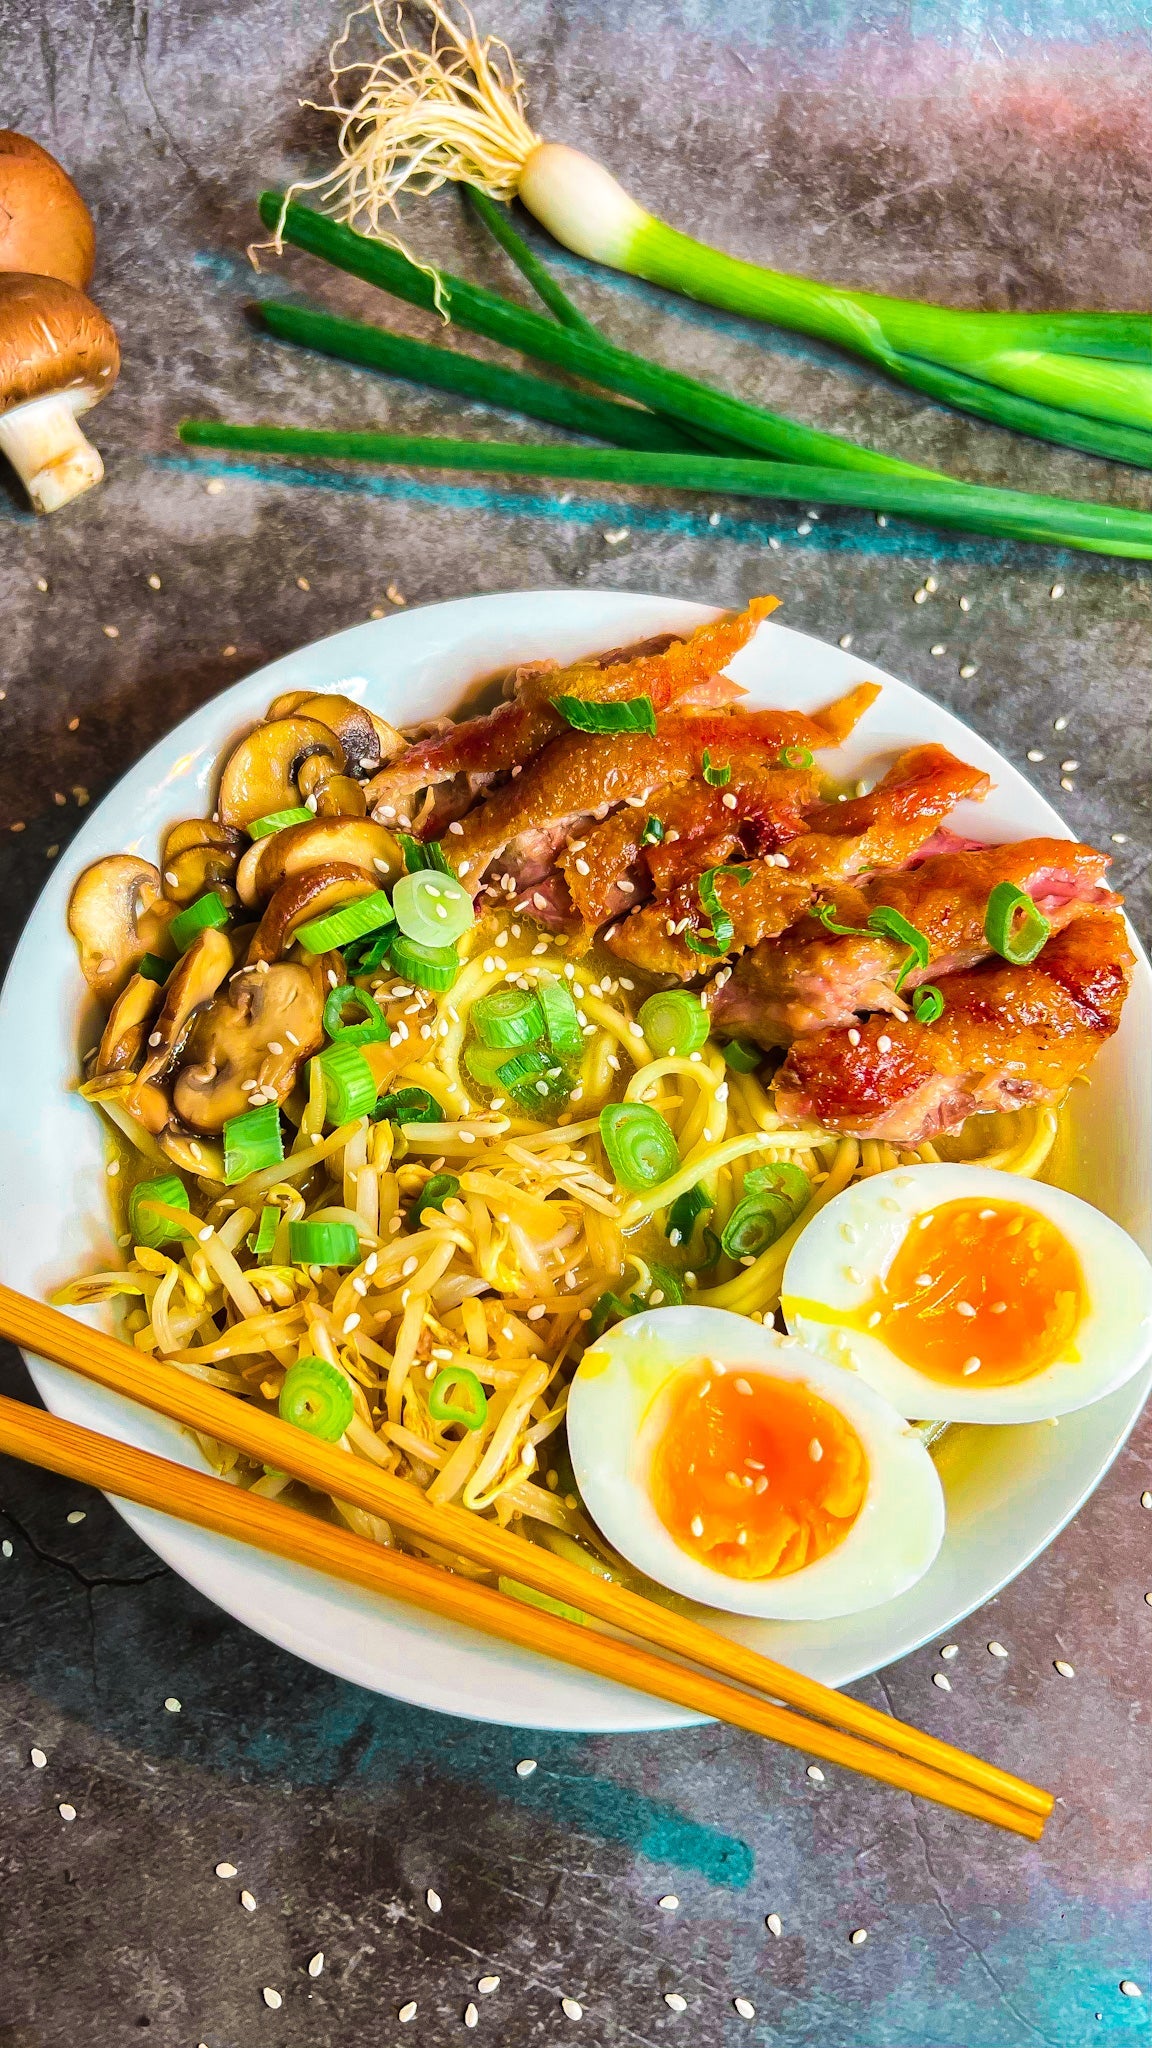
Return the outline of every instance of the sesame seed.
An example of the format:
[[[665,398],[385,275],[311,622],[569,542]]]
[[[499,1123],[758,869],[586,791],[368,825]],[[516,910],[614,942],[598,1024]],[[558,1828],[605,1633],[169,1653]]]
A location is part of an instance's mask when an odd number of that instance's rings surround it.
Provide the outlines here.
[[[262,1991],[263,2000],[269,2009],[276,2010],[281,2008],[283,2001],[281,1993],[273,1987],[265,1986]]]
[[[1070,1679],[1075,1676],[1075,1671],[1073,1666],[1065,1660],[1059,1659],[1054,1660],[1054,1668],[1062,1677]]]
[[[734,2008],[740,2017],[749,2021],[755,2017],[756,2008],[752,2002],[745,1997],[737,1996],[733,2001]]]
[[[1050,592],[1050,596],[1053,600],[1057,600],[1063,597],[1065,593],[1065,586],[1061,583],[1057,582],[1051,586]]]
[[[1061,771],[1066,774],[1074,774],[1078,770],[1080,765],[1078,760],[1074,759],[1066,759],[1060,763]]]
[[[959,1645],[952,1643],[942,1647],[940,1651],[940,1656],[947,1661],[953,1660],[959,1654]]]
[[[583,2014],[583,2008],[579,2001],[569,1996],[561,1998],[561,2007],[566,2017],[574,2021],[582,2020]]]
[[[240,1902],[245,1911],[254,1912],[257,1908],[257,1902],[249,1890],[242,1890],[240,1894]]]
[[[307,1971],[310,1978],[318,1978],[323,1972],[325,1959],[323,1950],[316,1952],[308,1962]]]
[[[1067,776],[1061,776],[1059,785],[1061,789],[1068,793],[1073,793],[1075,786],[1074,782]]]
[[[69,1525],[77,1525],[81,1523],[86,1519],[86,1511],[74,1510],[67,1515],[66,1519]]]
[[[30,1751],[30,1761],[33,1767],[38,1770],[45,1768],[48,1760],[45,1752],[38,1747],[33,1747]]]
[[[1122,1995],[1129,1997],[1142,1997],[1142,1989],[1134,1980],[1126,1979],[1121,1980],[1118,1987]]]
[[[961,679],[971,679],[977,672],[978,665],[971,662],[966,662],[960,666],[958,673]]]
[[[930,650],[932,656],[938,658],[944,655],[947,650],[944,643],[934,643]]]
[[[797,525],[796,531],[798,536],[805,537],[810,534],[812,530],[811,523],[806,520]]]
[[[237,1867],[229,1861],[222,1861],[215,1866],[215,1875],[222,1879],[231,1879],[237,1875]]]
[[[704,1531],[704,1524],[702,1519],[698,1514],[692,1518],[690,1525],[691,1532],[695,1538],[699,1539],[703,1537]]]
[[[219,479],[211,479],[206,483],[205,488],[206,494],[216,496],[223,494],[225,489],[225,485],[223,481]]]
[[[77,1816],[75,1808],[70,1803],[64,1802],[59,1805],[58,1810],[61,1819],[67,1822],[74,1821]]]
[[[103,634],[108,638],[114,640],[119,638],[119,628],[110,624],[105,624],[102,628]]]
[[[771,1911],[766,1917],[765,1924],[769,1932],[776,1938],[780,1938],[782,1934],[782,1921],[780,1915]]]
[[[810,1442],[808,1449],[809,1458],[814,1462],[819,1462],[822,1460],[824,1453],[823,1447],[819,1439],[813,1438]]]
[[[890,1051],[892,1046],[892,1039],[886,1034],[881,1034],[877,1040],[877,1048],[879,1052],[886,1053]]]
[[[526,1758],[519,1761],[515,1767],[516,1775],[521,1778],[527,1778],[535,1772],[538,1766],[535,1759]]]
[[[967,613],[971,607],[971,599],[966,595],[962,595],[958,600],[958,606],[961,611]]]
[[[937,1672],[932,1675],[932,1683],[939,1689],[949,1693],[952,1689],[951,1684],[946,1675],[940,1672]]]
[[[914,592],[913,601],[916,605],[921,605],[927,601],[929,594],[925,588],[920,588]]]
[[[861,1928],[854,1929],[849,1937],[851,1945],[856,1946],[862,1946],[868,1939],[867,1929]]]
[[[410,2000],[399,2008],[397,2016],[400,2022],[406,2024],[414,2019],[418,2009],[416,2000]]]
[[[9,1539],[5,1538],[0,1545],[0,1553],[7,1559],[12,1557],[14,1553],[13,1545]]]
[[[464,2025],[469,2028],[474,2028],[478,2022],[478,2009],[474,2002],[470,2001],[465,2008],[463,2016]]]
[[[931,595],[936,593],[939,588],[937,578],[931,574],[925,577],[923,586],[926,592]]]
[[[678,1909],[680,1902],[677,1895],[669,1893],[660,1897],[657,1903],[660,1909],[671,1912]]]
[[[180,1700],[174,1696],[167,1696],[163,1703],[165,1710],[172,1714],[177,1714],[182,1711],[182,1704]]]
[[[846,651],[851,648],[853,641],[853,636],[846,633],[839,638],[838,644],[841,649]]]
[[[666,2006],[675,2013],[683,2013],[687,2008],[687,2002],[680,1993],[670,1992],[663,1995]]]
[[[726,793],[721,799],[722,805],[732,811],[735,811],[737,807],[737,799],[735,795],[731,793]]]
[[[733,1384],[736,1392],[742,1395],[749,1396],[752,1394],[753,1390],[751,1385],[747,1379],[740,1377],[735,1380]]]
[[[812,1782],[819,1783],[825,1782],[825,1775],[821,1768],[815,1764],[811,1764],[806,1769],[806,1775]]]
[[[1146,1509],[1152,1509],[1152,1491],[1146,1490],[1141,1494],[1140,1501],[1141,1506]]]
[[[501,1981],[499,1975],[490,1974],[481,1977],[477,1982],[477,1991],[482,1995],[490,1995],[497,1990]]]
[[[442,1901],[440,1896],[434,1889],[430,1888],[426,1891],[425,1898],[429,1910],[435,1914],[442,1910]]]
[[[1032,748],[1028,750],[1026,757],[1029,762],[1034,764],[1038,764],[1044,762],[1045,756],[1042,750],[1036,748]]]
[[[1006,1648],[997,1640],[988,1641],[987,1648],[990,1654],[999,1659],[1006,1659],[1009,1653]]]
[[[848,1030],[848,1042],[854,1046],[859,1046],[861,1037],[859,1030],[853,1027]]]
[[[1069,721],[1067,715],[1060,714],[1053,721],[1053,730],[1057,732],[1063,732],[1067,727]]]
[[[120,1172],[120,1165],[118,1161],[113,1160],[108,1163],[106,1170],[108,1177],[115,1177]]]
[[[1124,833],[1114,832],[1110,836],[1113,843],[1123,845],[1128,843],[1128,835]]]

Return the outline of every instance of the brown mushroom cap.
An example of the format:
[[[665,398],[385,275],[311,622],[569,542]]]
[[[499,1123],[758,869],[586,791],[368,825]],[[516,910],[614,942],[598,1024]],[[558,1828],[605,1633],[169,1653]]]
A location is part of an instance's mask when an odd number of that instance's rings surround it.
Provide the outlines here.
[[[249,963],[277,961],[292,943],[297,927],[342,905],[373,893],[377,886],[362,870],[346,863],[325,862],[288,877],[273,894],[249,949]]]
[[[335,774],[329,757],[317,755],[310,757],[301,764],[297,779],[299,790],[306,804],[318,817],[364,817],[368,811],[364,785],[345,774]]]
[[[0,275],[0,414],[51,393],[68,392],[73,410],[80,413],[99,401],[114,384],[120,365],[118,341],[111,323],[79,290],[52,277],[13,272]]]
[[[186,1043],[185,1056],[175,1080],[173,1099],[177,1115],[195,1131],[213,1134],[222,1130],[226,1121],[250,1108],[252,1095],[282,1103],[291,1092],[299,1064],[319,1048],[323,1039],[323,986],[314,967],[281,960],[265,972],[254,966],[241,969],[200,1013]]]
[[[136,1067],[142,1055],[151,1020],[163,1000],[163,985],[136,973],[129,981],[113,1005],[98,1050],[95,1072],[103,1074]]]
[[[53,278],[83,291],[91,279],[95,254],[95,231],[87,206],[66,172],[52,155],[31,139],[11,130],[0,130],[0,272],[26,272]]]
[[[241,901],[248,907],[267,901],[287,878],[322,863],[337,862],[361,869],[378,890],[404,872],[398,843],[388,829],[364,817],[317,818],[314,822],[288,827],[248,848],[236,873],[236,887]]]
[[[113,855],[95,863],[83,872],[73,888],[68,910],[68,925],[79,946],[81,970],[96,996],[108,1005],[118,996],[148,950],[169,958],[174,951],[166,932],[175,908],[161,900],[161,875],[151,863],[130,855]]]
[[[280,694],[269,706],[265,717],[273,721],[293,714],[317,719],[331,727],[341,739],[351,768],[362,766],[365,771],[388,762],[404,751],[409,743],[397,729],[370,709],[341,693],[313,694],[303,689]],[[374,742],[367,738],[366,729],[370,725],[375,735]]]
[[[185,821],[171,828],[165,839],[161,862],[163,889],[167,899],[177,905],[187,906],[209,891],[216,890],[227,906],[232,907],[237,899],[232,885],[244,843],[242,833],[208,821]]]
[[[344,753],[339,740],[331,728],[318,721],[293,716],[257,726],[233,751],[226,763],[220,781],[218,811],[221,824],[241,827],[299,803],[295,777],[303,760],[316,753],[330,755],[337,773],[344,769]]]

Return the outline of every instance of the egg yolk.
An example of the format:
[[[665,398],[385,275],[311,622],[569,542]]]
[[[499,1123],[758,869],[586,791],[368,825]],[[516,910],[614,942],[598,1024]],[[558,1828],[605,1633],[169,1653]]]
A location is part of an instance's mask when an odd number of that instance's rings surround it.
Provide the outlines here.
[[[1087,1303],[1080,1263],[1071,1244],[1047,1217],[1015,1203],[968,1199],[943,1204],[913,1223],[862,1323],[906,1363],[935,1380],[986,1385],[1012,1384],[1037,1373],[1068,1352]]]
[[[777,1379],[758,1371],[722,1370],[704,1361],[678,1375],[662,1400],[661,1427],[650,1466],[651,1497],[659,1517],[680,1547],[714,1570],[745,1580],[785,1576],[815,1562],[843,1540],[861,1509],[868,1481],[863,1445],[849,1421],[800,1382]]]

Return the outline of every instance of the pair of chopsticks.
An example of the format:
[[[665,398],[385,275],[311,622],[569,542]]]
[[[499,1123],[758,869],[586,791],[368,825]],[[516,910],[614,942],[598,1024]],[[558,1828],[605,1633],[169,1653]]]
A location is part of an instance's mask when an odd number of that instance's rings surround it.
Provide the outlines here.
[[[655,1604],[461,1508],[431,1505],[418,1489],[351,1455],[39,1302],[0,1285],[0,1333],[31,1351],[346,1502],[355,1504],[408,1532],[574,1608],[635,1640],[622,1641],[288,1506],[0,1397],[0,1451],[514,1644],[851,1769],[1036,1840],[1054,1803],[1049,1793]]]

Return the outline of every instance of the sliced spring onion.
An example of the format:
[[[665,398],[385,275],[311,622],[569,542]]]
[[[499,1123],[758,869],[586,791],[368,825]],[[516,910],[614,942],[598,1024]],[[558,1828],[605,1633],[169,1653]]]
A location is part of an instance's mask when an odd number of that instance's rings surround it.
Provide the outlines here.
[[[272,1250],[282,1214],[281,1210],[270,1203],[262,1208],[257,1228],[248,1237],[248,1247],[259,1260],[265,1259]]]
[[[314,955],[339,948],[370,933],[374,933],[394,922],[390,901],[384,891],[375,892],[343,905],[328,913],[300,925],[293,935],[306,951]]]
[[[344,1221],[321,1221],[296,1220],[289,1223],[289,1258],[293,1264],[345,1267],[357,1264],[360,1256],[359,1236],[354,1226]]]
[[[460,960],[454,946],[431,946],[399,934],[390,941],[389,958],[394,970],[413,985],[435,993],[445,992],[453,986],[460,969]]]
[[[165,984],[175,964],[147,951],[138,962],[137,971],[141,976],[160,985]]]
[[[718,1264],[722,1250],[721,1241],[716,1232],[705,1226],[702,1235],[704,1253],[703,1257],[696,1257],[695,1269],[698,1274],[710,1271]]]
[[[172,918],[168,928],[169,936],[180,954],[186,951],[200,931],[211,928],[222,929],[230,922],[230,912],[217,891],[213,890],[206,893]]]
[[[395,932],[395,926],[389,926],[377,936],[370,936],[351,942],[342,949],[346,967],[349,973],[356,975],[366,974],[380,967],[387,958],[390,941]]]
[[[276,1103],[267,1103],[228,1119],[224,1125],[225,1183],[231,1185],[244,1179],[251,1174],[283,1161],[284,1151],[279,1109]]]
[[[630,1192],[644,1191],[671,1177],[680,1163],[675,1137],[665,1118],[649,1105],[638,1103],[611,1103],[602,1108],[599,1119],[600,1134],[617,1183]]]
[[[571,1082],[553,1053],[534,1047],[526,1047],[507,1058],[498,1071],[498,1082],[527,1114],[537,1116],[546,1108],[551,1108],[568,1099],[571,1089]]]
[[[291,807],[278,812],[271,813],[249,823],[245,828],[253,841],[262,839],[294,825],[315,822],[315,814],[305,807]]]
[[[755,1258],[779,1238],[793,1221],[793,1209],[784,1197],[765,1192],[744,1197],[734,1208],[721,1234],[722,1250],[733,1259]]]
[[[537,985],[537,997],[543,1017],[545,1030],[549,1045],[558,1058],[573,1061],[582,1051],[583,1037],[576,1005],[566,986],[558,980],[544,976]]]
[[[543,1036],[545,1027],[543,1010],[537,998],[529,993],[507,986],[489,992],[478,999],[472,1007],[472,1021],[478,1036],[485,1046],[507,1049],[534,1043]]]
[[[460,1193],[460,1180],[453,1173],[441,1172],[430,1176],[417,1195],[414,1205],[414,1212],[418,1221],[427,1210],[442,1212],[446,1201]]]
[[[155,1206],[158,1202],[169,1208],[190,1212],[190,1202],[184,1183],[173,1173],[150,1180],[139,1181],[133,1188],[129,1198],[129,1225],[134,1242],[155,1249],[185,1235],[179,1225],[157,1214]]]
[[[324,1085],[327,1121],[334,1127],[371,1112],[376,1105],[377,1083],[372,1071],[357,1044],[348,1042],[351,1034],[344,1034],[316,1055],[312,1065],[319,1069]]]
[[[569,695],[562,695],[552,700],[555,707],[573,729],[592,734],[637,733],[655,734],[657,729],[654,709],[650,696],[642,696],[616,703],[592,702]]]
[[[681,988],[655,993],[642,1004],[637,1018],[649,1044],[657,1057],[688,1057],[705,1043],[709,1034],[709,1018],[697,998]]]
[[[482,1428],[487,1417],[488,1403],[486,1394],[477,1375],[469,1368],[449,1364],[436,1375],[428,1394],[429,1413],[435,1421],[461,1423],[471,1432]]]
[[[730,1069],[738,1073],[751,1073],[760,1066],[765,1056],[763,1049],[749,1040],[741,1038],[733,1038],[725,1043],[722,1049],[725,1062]]]
[[[510,1059],[510,1049],[486,1046],[472,1039],[464,1049],[464,1064],[470,1076],[483,1087],[494,1090],[499,1086],[499,1070]]]
[[[680,1280],[670,1268],[658,1262],[649,1262],[650,1285],[646,1305],[654,1307],[683,1305],[684,1295]]]
[[[590,1341],[595,1342],[602,1334],[610,1321],[626,1318],[636,1312],[633,1305],[623,1300],[612,1291],[606,1291],[597,1298],[592,1307],[587,1328]]]
[[[344,1374],[328,1361],[317,1356],[307,1356],[289,1368],[281,1388],[278,1405],[281,1419],[324,1441],[336,1442],[343,1436],[354,1416],[354,1400],[350,1385]]]
[[[429,867],[407,874],[395,883],[392,894],[393,913],[403,937],[424,946],[442,948],[454,944],[475,921],[472,895],[455,876]]]
[[[785,1198],[796,1213],[808,1203],[812,1192],[812,1184],[803,1170],[792,1162],[784,1161],[749,1170],[744,1177],[742,1194],[771,1192]]]
[[[403,853],[406,872],[412,874],[424,870],[436,870],[444,874],[452,873],[440,841],[421,842],[408,833],[400,832],[395,835]]]
[[[685,943],[692,952],[711,958],[722,957],[730,947],[734,934],[733,920],[723,907],[716,889],[716,881],[721,875],[732,874],[742,888],[748,884],[751,871],[747,866],[725,864],[708,869],[698,879],[698,894],[702,907],[710,919],[710,931],[697,934],[687,929],[683,935]]]
[[[703,779],[710,787],[725,787],[731,780],[731,765],[713,766],[709,749],[705,748],[703,753],[702,766]]]
[[[1039,910],[1031,896],[1010,882],[996,884],[989,896],[984,921],[984,933],[992,949],[1012,964],[1027,965],[1039,955],[1051,932],[1051,924]]]
[[[331,989],[325,1000],[323,1015],[323,1028],[330,1039],[354,1045],[388,1040],[391,1029],[379,1005],[371,994],[349,982]],[[361,1012],[352,1023],[345,1023],[345,1017],[349,1009]]]
[[[687,1245],[692,1237],[696,1222],[700,1215],[708,1212],[713,1205],[703,1188],[697,1184],[674,1200],[668,1209],[665,1234],[673,1244]]]
[[[665,829],[662,821],[656,815],[649,815],[645,823],[639,842],[641,847],[661,843],[665,835]]]
[[[802,770],[812,769],[814,762],[813,753],[800,745],[787,745],[780,750],[779,765],[787,769]]]
[[[934,985],[924,982],[914,991],[912,1007],[915,1019],[922,1024],[927,1025],[936,1022],[945,1011],[945,998],[940,989]]]
[[[927,936],[893,908],[881,905],[871,911],[868,920],[868,929],[907,946],[909,953],[893,985],[898,994],[913,966],[922,972],[929,964],[930,948]]]
[[[446,1112],[427,1090],[413,1085],[392,1092],[382,1097],[376,1107],[374,1120],[394,1122],[400,1126],[440,1123],[446,1120]]]

